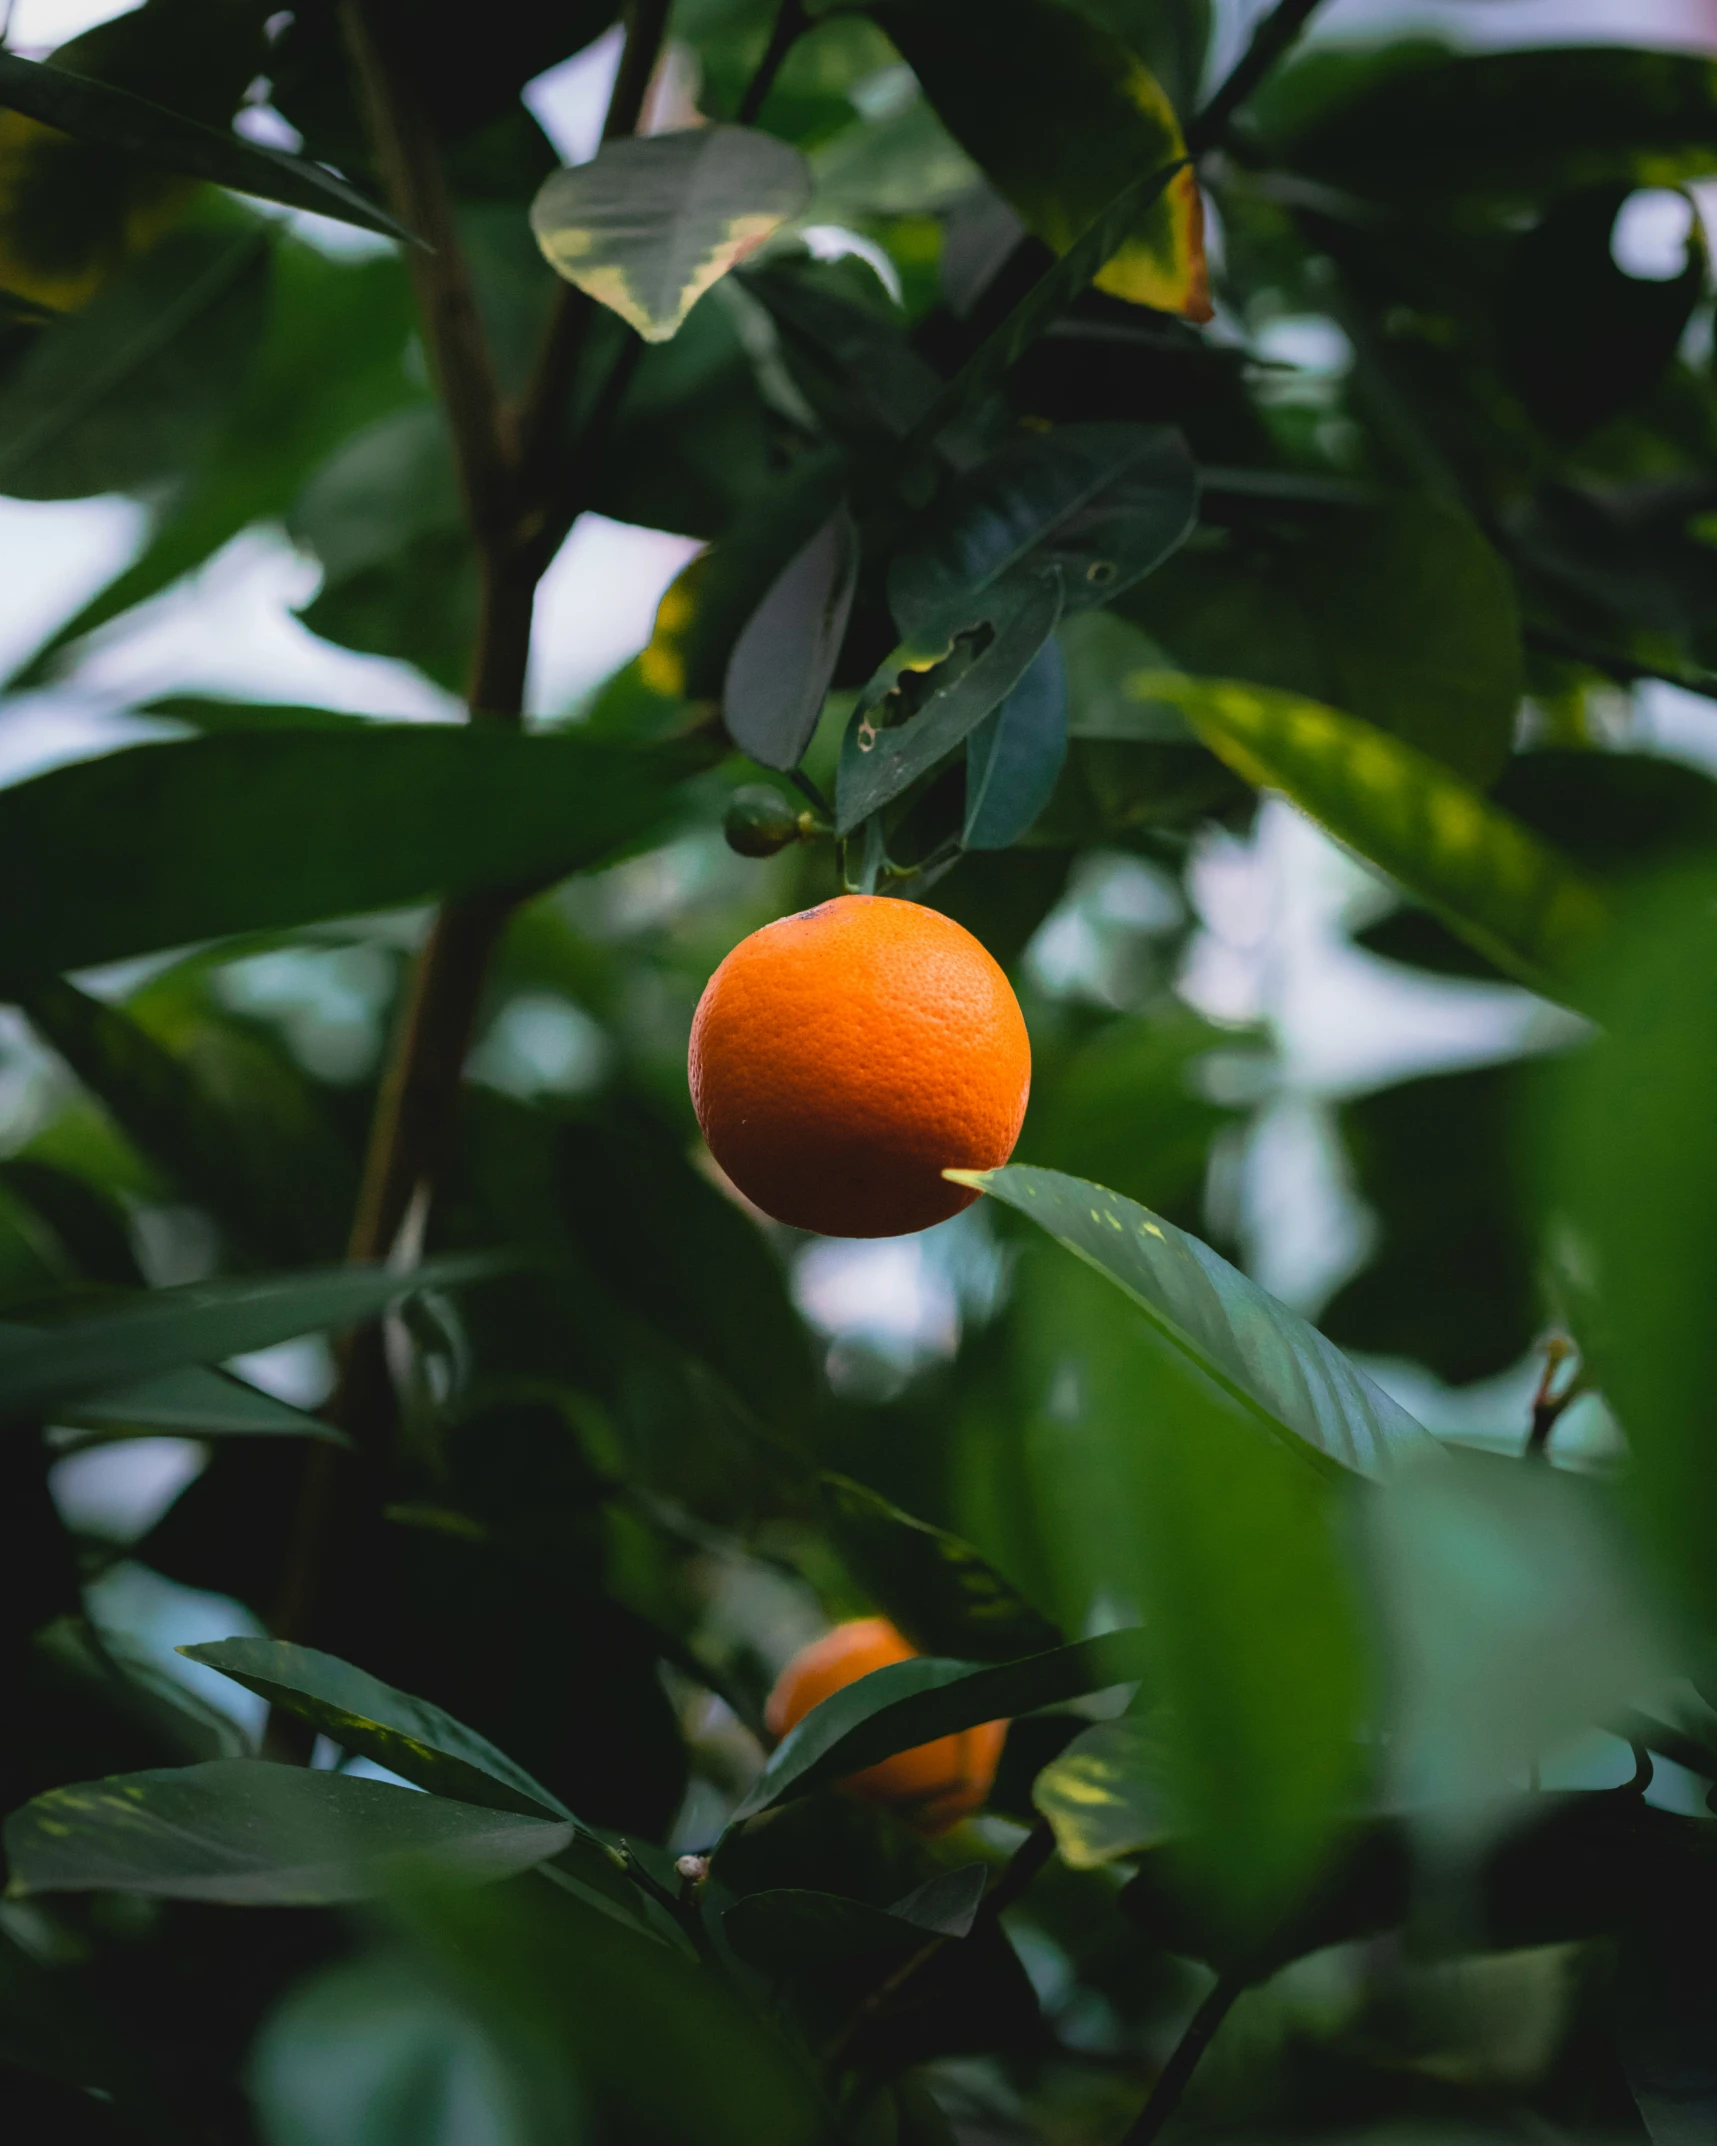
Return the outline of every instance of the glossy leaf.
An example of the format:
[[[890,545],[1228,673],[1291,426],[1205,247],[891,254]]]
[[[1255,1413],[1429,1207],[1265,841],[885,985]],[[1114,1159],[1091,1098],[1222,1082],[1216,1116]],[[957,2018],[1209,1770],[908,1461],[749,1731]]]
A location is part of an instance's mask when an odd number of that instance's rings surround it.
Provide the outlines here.
[[[1152,673],[1147,690],[1185,714],[1210,748],[1248,781],[1281,791],[1340,840],[1399,882],[1508,974],[1551,997],[1568,998],[1605,928],[1605,910],[1599,895],[1571,865],[1468,785],[1412,747],[1350,716],[1291,695],[1240,683]]]
[[[178,1649],[187,1658],[217,1670],[250,1690],[305,1719],[347,1751],[372,1760],[424,1790],[462,1802],[540,1818],[573,1819],[561,1802],[486,1740],[431,1703],[405,1694],[330,1654],[280,1641],[237,1638]]]
[[[1124,1292],[1172,1347],[1278,1436],[1366,1476],[1382,1477],[1404,1460],[1438,1450],[1428,1433],[1316,1330],[1198,1240],[1128,1199],[1052,1170],[1013,1165],[997,1171],[947,1173],[1019,1210]]]
[[[859,562],[858,532],[844,503],[779,573],[735,642],[728,662],[722,698],[723,720],[738,746],[762,765],[785,772],[797,767],[815,730],[842,645],[856,585]]]
[[[424,900],[437,893],[542,881],[585,867],[657,822],[669,808],[675,765],[562,736],[524,736],[436,725],[379,725],[364,735],[324,732],[235,734],[143,747],[55,771],[0,793],[0,907],[26,902],[39,922],[27,939],[0,954],[0,990],[59,972],[235,932],[269,929]]]
[[[922,1656],[870,1673],[816,1706],[776,1749],[763,1773],[735,1813],[734,1822],[924,1742],[1131,1681],[1143,1674],[1146,1655],[1140,1634],[1129,1629],[993,1667]]]
[[[346,1329],[378,1316],[389,1304],[424,1287],[449,1287],[493,1271],[495,1262],[487,1256],[469,1255],[435,1261],[405,1274],[359,1266],[322,1272],[188,1285],[156,1291],[122,1306],[63,1321],[57,1327],[0,1331],[0,1421],[27,1421],[43,1409],[86,1396],[106,1396],[115,1385],[255,1351],[308,1332]]]
[[[836,829],[846,835],[903,791],[953,749],[1013,690],[1054,629],[1061,603],[1060,575],[1023,569],[942,613],[895,650],[873,676],[856,705],[843,741],[836,783]]]
[[[873,1490],[846,1477],[825,1472],[820,1482],[836,1542],[847,1565],[901,1632],[922,1653],[971,1660],[1006,1661],[1047,1651],[1062,1644],[1062,1636],[968,1542],[906,1514]]]
[[[902,630],[912,633],[1021,564],[1062,569],[1065,615],[1108,601],[1157,566],[1186,539],[1198,516],[1197,473],[1180,434],[1165,426],[1078,424],[1014,440],[952,484],[895,555],[888,575],[891,607]]]
[[[1173,106],[1137,54],[1086,20],[1075,24],[1046,0],[994,0],[979,39],[958,0],[913,0],[913,5],[878,5],[871,10],[913,68],[944,123],[1039,237],[1064,256],[1101,209],[1136,175],[1182,156],[1184,146]],[[1098,287],[1130,302],[1205,320],[1210,314],[1199,192],[1190,170],[1181,172],[1160,200],[1142,206],[1097,277]]]
[[[1163,1733],[1151,1727],[1149,1717],[1130,1714],[1086,1729],[1038,1775],[1032,1790],[1033,1804],[1052,1826],[1060,1856],[1072,1869],[1093,1869],[1148,1848],[1168,1837],[1172,1829],[1172,1807],[1164,1786],[1165,1758]]]
[[[1052,637],[1039,651],[1005,700],[976,726],[967,739],[965,816],[962,840],[968,851],[1009,849],[1029,832],[1054,791],[1067,753],[1067,698],[1065,665],[1058,641]]]
[[[558,273],[619,315],[649,343],[672,338],[699,297],[809,203],[812,177],[802,156],[786,144],[751,128],[710,126],[669,134],[609,141],[591,162],[556,173],[545,183],[532,206],[530,222],[545,256]]]
[[[270,272],[269,252],[260,233],[192,228],[170,236],[115,275],[87,306],[52,325],[0,388],[0,493],[31,499],[62,499],[140,487],[173,474],[203,448],[231,405],[263,325]]]
[[[79,139],[135,156],[165,169],[395,237],[412,235],[377,205],[323,166],[209,127],[120,88],[59,66],[32,62],[11,53],[0,53],[0,105]]]
[[[572,1825],[473,1806],[367,1779],[246,1758],[123,1776],[51,1790],[10,1815],[3,1830],[14,1898],[61,1891],[125,1892],[253,1906],[324,1905],[366,1898],[389,1888],[404,1864],[427,1861],[468,1883],[480,1883],[528,1869],[567,1847]]]

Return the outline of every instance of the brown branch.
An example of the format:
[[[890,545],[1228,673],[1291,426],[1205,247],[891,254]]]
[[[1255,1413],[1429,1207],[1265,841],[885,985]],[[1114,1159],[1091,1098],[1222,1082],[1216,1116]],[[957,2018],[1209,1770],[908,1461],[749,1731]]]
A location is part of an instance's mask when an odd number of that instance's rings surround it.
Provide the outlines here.
[[[1577,1354],[1573,1344],[1561,1336],[1552,1336],[1545,1345],[1545,1366],[1532,1403],[1531,1422],[1526,1449],[1526,1458],[1547,1460],[1549,1443],[1558,1420],[1569,1405],[1584,1389],[1584,1377],[1578,1370],[1561,1391],[1554,1390],[1559,1369]]]

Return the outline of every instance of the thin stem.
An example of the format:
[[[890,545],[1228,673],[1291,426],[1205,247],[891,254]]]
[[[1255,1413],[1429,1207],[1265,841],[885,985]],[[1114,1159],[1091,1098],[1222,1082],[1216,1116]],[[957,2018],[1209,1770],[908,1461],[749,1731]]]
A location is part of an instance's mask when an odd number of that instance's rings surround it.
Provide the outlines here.
[[[1561,1391],[1555,1391],[1555,1382],[1560,1369],[1577,1354],[1572,1343],[1560,1336],[1552,1336],[1545,1346],[1545,1366],[1532,1403],[1530,1428],[1525,1452],[1528,1459],[1547,1460],[1550,1439],[1561,1414],[1583,1389],[1583,1378],[1578,1371]]]
[[[521,466],[527,470],[552,468],[561,416],[585,352],[596,303],[574,284],[561,283],[532,376],[520,403],[514,426]],[[626,11],[625,42],[605,118],[602,138],[605,143],[635,133],[665,38],[672,0],[632,0]]]
[[[738,125],[754,125],[786,58],[799,37],[810,27],[810,20],[801,0],[781,0],[765,52],[743,95],[735,116]]]
[[[428,358],[448,419],[467,515],[481,547],[499,539],[513,512],[513,471],[501,419],[501,396],[459,234],[455,208],[431,125],[402,68],[393,62],[368,0],[341,0],[341,24],[389,201],[396,216],[426,242],[427,249],[407,248]]]
[[[1187,135],[1188,152],[1196,158],[1217,145],[1235,111],[1255,90],[1304,29],[1321,0],[1280,0],[1257,27],[1245,53],[1190,125]]]
[[[1246,1984],[1238,1977],[1222,1977],[1198,2007],[1164,2069],[1160,2073],[1140,2113],[1121,2141],[1119,2146],[1151,2146],[1177,2108],[1199,2062]]]

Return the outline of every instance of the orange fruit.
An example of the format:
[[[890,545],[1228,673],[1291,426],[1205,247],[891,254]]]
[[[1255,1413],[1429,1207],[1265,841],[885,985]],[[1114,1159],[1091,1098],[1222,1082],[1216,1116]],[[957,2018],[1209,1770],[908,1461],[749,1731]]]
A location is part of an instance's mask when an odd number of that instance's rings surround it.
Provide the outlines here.
[[[693,1020],[688,1069],[693,1103],[710,1151],[737,1188],[766,1213],[785,1223],[834,1236],[873,1237],[910,1233],[946,1219],[977,1197],[939,1175],[947,1167],[986,1169],[1005,1163],[1018,1137],[1029,1093],[1030,1051],[1023,1017],[1004,972],[971,933],[941,913],[900,899],[844,895],[766,926],[737,945],[710,978]]]
[[[983,1805],[991,1788],[1009,1724],[996,1720],[904,1751],[844,1779],[839,1786],[861,1800],[894,1808],[919,1831],[938,1834]],[[915,1651],[887,1618],[871,1617],[844,1622],[799,1652],[784,1668],[767,1701],[765,1719],[772,1732],[782,1736],[825,1698],[876,1669],[915,1657]]]

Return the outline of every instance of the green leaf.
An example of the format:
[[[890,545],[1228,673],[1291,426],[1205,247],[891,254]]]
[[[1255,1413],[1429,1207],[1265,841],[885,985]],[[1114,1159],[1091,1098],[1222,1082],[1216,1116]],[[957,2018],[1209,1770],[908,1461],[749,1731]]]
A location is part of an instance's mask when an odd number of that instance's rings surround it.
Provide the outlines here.
[[[328,1119],[324,1096],[286,1053],[212,1005],[199,977],[159,977],[127,1008],[106,1004],[61,978],[19,991],[18,1002],[39,1035],[61,1056],[122,1131],[182,1194],[209,1209],[237,1254],[258,1264],[307,1263],[338,1253],[356,1189],[356,1159]]]
[[[150,1292],[143,1299],[46,1328],[0,1330],[0,1421],[28,1421],[42,1410],[86,1395],[106,1396],[115,1385],[260,1349],[308,1332],[346,1329],[373,1318],[394,1302],[423,1288],[450,1287],[495,1271],[491,1256],[466,1255],[438,1260],[404,1274],[370,1266],[190,1285]]]
[[[725,1911],[721,1924],[731,1948],[752,1966],[777,1975],[815,1974],[817,1970],[862,1961],[885,1963],[891,1958],[907,1958],[922,1948],[927,1937],[964,1938],[971,1929],[986,1888],[987,1870],[980,1862],[940,1874],[887,1909],[834,1894],[801,1888],[767,1889],[744,1896]]]
[[[592,161],[551,175],[532,204],[531,223],[545,256],[558,273],[618,314],[649,343],[672,338],[699,297],[810,202],[810,169],[796,149],[754,129],[720,125],[606,143]]]
[[[1009,1718],[1137,1679],[1148,1658],[1142,1634],[1128,1629],[993,1667],[922,1656],[877,1670],[838,1691],[811,1711],[778,1746],[760,1778],[734,1814],[733,1823],[920,1744],[998,1719]]]
[[[1077,424],[1012,441],[956,481],[909,535],[889,567],[890,604],[903,631],[912,633],[1023,564],[1062,570],[1064,616],[1108,601],[1155,568],[1186,539],[1198,517],[1198,478],[1183,438],[1168,426]]]
[[[1179,159],[1184,147],[1174,108],[1142,60],[1125,45],[1048,0],[991,0],[978,38],[962,0],[913,0],[911,5],[879,4],[870,10],[909,62],[946,126],[1040,238],[1065,257],[1098,214],[1134,176]],[[1206,320],[1209,310],[1199,193],[1189,170],[1162,195],[1139,203],[1100,268],[1098,287],[1135,304]]]
[[[841,649],[857,581],[859,558],[858,533],[844,502],[775,578],[731,648],[722,695],[723,720],[734,741],[756,762],[784,773],[798,766],[816,728]]]
[[[377,725],[365,733],[240,733],[138,748],[58,770],[0,793],[0,910],[26,905],[34,920],[29,938],[0,954],[0,991],[47,975],[226,934],[276,928],[421,901],[434,895],[547,880],[586,867],[653,826],[670,808],[679,764],[555,735],[525,736],[454,726]]]
[[[1280,790],[1328,831],[1399,882],[1505,972],[1550,997],[1566,999],[1577,990],[1577,973],[1603,933],[1606,913],[1600,896],[1572,866],[1478,792],[1413,747],[1357,719],[1296,696],[1231,680],[1204,680],[1164,672],[1134,681],[1137,687],[1182,712],[1213,751],[1249,782]]]
[[[968,851],[1003,850],[1024,838],[1045,807],[1057,784],[1067,753],[1067,699],[1065,666],[1058,640],[1052,638],[1044,644],[1006,698],[972,730],[967,739],[965,816],[961,842]]]
[[[1415,496],[1333,518],[1327,531],[1289,559],[1289,577],[1320,633],[1327,655],[1330,697],[1343,709],[1389,732],[1484,789],[1508,762],[1524,682],[1520,624],[1512,576],[1468,515],[1448,501]]]
[[[283,1402],[220,1369],[192,1366],[64,1402],[55,1407],[56,1420],[69,1426],[105,1431],[116,1437],[170,1431],[189,1437],[299,1436],[343,1446],[351,1443],[343,1432],[319,1418]],[[21,1329],[0,1326],[0,1335]]]
[[[1569,1065],[1538,1171],[1544,1194],[1575,1228],[1569,1257],[1597,1293],[1601,1316],[1595,1371],[1628,1436],[1632,1495],[1663,1578],[1677,1600],[1704,1621],[1717,1609],[1717,1581],[1708,1552],[1717,1515],[1717,1472],[1711,1467],[1710,1397],[1717,1374],[1717,1335],[1709,1314],[1717,1279],[1717,1133],[1710,1110],[1710,1072],[1717,1046],[1717,884],[1707,868],[1671,874],[1652,886],[1631,911],[1594,991],[1603,1030]]]
[[[220,132],[127,91],[57,65],[37,63],[0,52],[0,108],[13,109],[73,137],[136,157],[171,172],[206,180],[258,198],[309,211],[395,237],[412,238],[407,229],[332,172],[315,163]]]
[[[535,1883],[473,1890],[420,1882],[396,1895],[395,1920],[404,1937],[469,2010],[575,2082],[577,2098],[610,2136],[722,2146],[819,2146],[835,2131],[803,2067],[734,1992],[726,1979]]]
[[[1063,1637],[971,1545],[954,1535],[914,1518],[867,1487],[840,1474],[824,1473],[819,1479],[837,1548],[856,1578],[919,1652],[975,1661],[1008,1661],[1061,1646]]]
[[[1650,1710],[1676,1666],[1650,1593],[1603,1488],[1559,1469],[1450,1448],[1438,1468],[1409,1470],[1361,1515],[1395,1673],[1390,1759],[1396,1794],[1423,1810],[1426,1827],[1485,1832],[1504,1816],[1495,1799],[1535,1764],[1642,1705]]]
[[[264,2025],[250,2059],[248,2083],[269,2146],[413,2146],[457,2138],[478,2125],[485,2146],[566,2146],[584,2136],[572,2083],[509,2042],[502,2024],[481,2017],[422,1962],[386,1956],[335,1964],[294,1986]]]
[[[347,1751],[367,1757],[422,1789],[460,1802],[537,1817],[577,1822],[556,1797],[482,1737],[429,1702],[408,1695],[327,1653],[279,1641],[238,1638],[177,1649],[189,1659],[218,1670],[251,1691],[311,1722]]]
[[[844,737],[836,782],[836,831],[846,835],[898,795],[955,748],[1012,691],[1053,630],[1061,607],[1060,575],[1022,569],[944,611],[901,644],[877,670],[859,698]]]
[[[1500,370],[1538,421],[1559,438],[1576,439],[1638,401],[1670,365],[1707,278],[1707,251],[1697,215],[1690,221],[1683,269],[1663,281],[1632,276],[1617,265],[1611,249],[1612,231],[1633,184],[1621,182],[1576,193],[1555,203],[1541,223],[1516,241],[1499,299]]]
[[[1434,1075],[1360,1097],[1341,1105],[1341,1126],[1360,1194],[1378,1220],[1377,1245],[1359,1273],[1343,1285],[1320,1316],[1327,1334],[1345,1348],[1419,1361],[1451,1385],[1499,1375],[1520,1361],[1543,1326],[1533,1217],[1524,1208],[1514,1153],[1517,1130],[1528,1121],[1533,1075],[1516,1065]]]
[[[166,588],[255,521],[284,516],[311,471],[349,434],[423,391],[408,375],[404,357],[413,319],[409,282],[400,259],[337,260],[286,238],[274,240],[268,325],[222,435],[165,507],[140,556],[50,636],[13,677],[14,687],[41,680],[55,651]],[[201,727],[216,727],[229,704],[181,699],[158,708]],[[282,721],[291,711],[257,709],[255,721]],[[342,353],[338,367],[325,363],[331,347]]]
[[[1024,1280],[1021,1370],[1047,1551],[1078,1584],[1088,1605],[1121,1604],[1141,1620],[1144,1684],[1163,1758],[1154,1781],[1183,1850],[1191,1883],[1222,1922],[1254,1934],[1280,1918],[1311,1883],[1366,1781],[1372,1669],[1358,1578],[1346,1549],[1346,1503],[1361,1487],[1312,1455],[1157,1318],[1145,1318],[1082,1266],[1058,1260]],[[1260,1321],[1248,1338],[1301,1392],[1320,1367],[1295,1358]]]
[[[572,1839],[572,1825],[499,1812],[375,1781],[246,1758],[141,1773],[59,1788],[33,1799],[4,1822],[10,1898],[60,1891],[125,1892],[254,1906],[326,1905],[372,1897],[395,1883],[402,1864],[428,1860],[465,1882],[480,1883],[530,1868],[564,1849]]]
[[[132,1247],[128,1215],[119,1201],[84,1177],[27,1155],[16,1155],[0,1164],[0,1187],[31,1210],[57,1240],[72,1268],[81,1278],[114,1287],[143,1287],[144,1279]]]
[[[1169,1769],[1163,1731],[1146,1717],[1131,1714],[1086,1729],[1038,1775],[1031,1792],[1035,1808],[1050,1822],[1061,1858],[1074,1870],[1094,1869],[1162,1842],[1172,1831],[1172,1805],[1163,1780]]]
[[[945,1173],[1016,1208],[1131,1298],[1173,1350],[1234,1399],[1257,1422],[1294,1450],[1309,1451],[1368,1477],[1382,1477],[1403,1460],[1439,1450],[1428,1434],[1321,1334],[1197,1239],[1116,1193],[1051,1170],[1016,1165],[995,1171]]]
[[[49,327],[0,389],[0,492],[19,498],[58,499],[136,488],[174,474],[203,447],[227,414],[263,326],[270,272],[269,249],[261,232],[191,229],[170,236],[115,275],[87,306]]]

